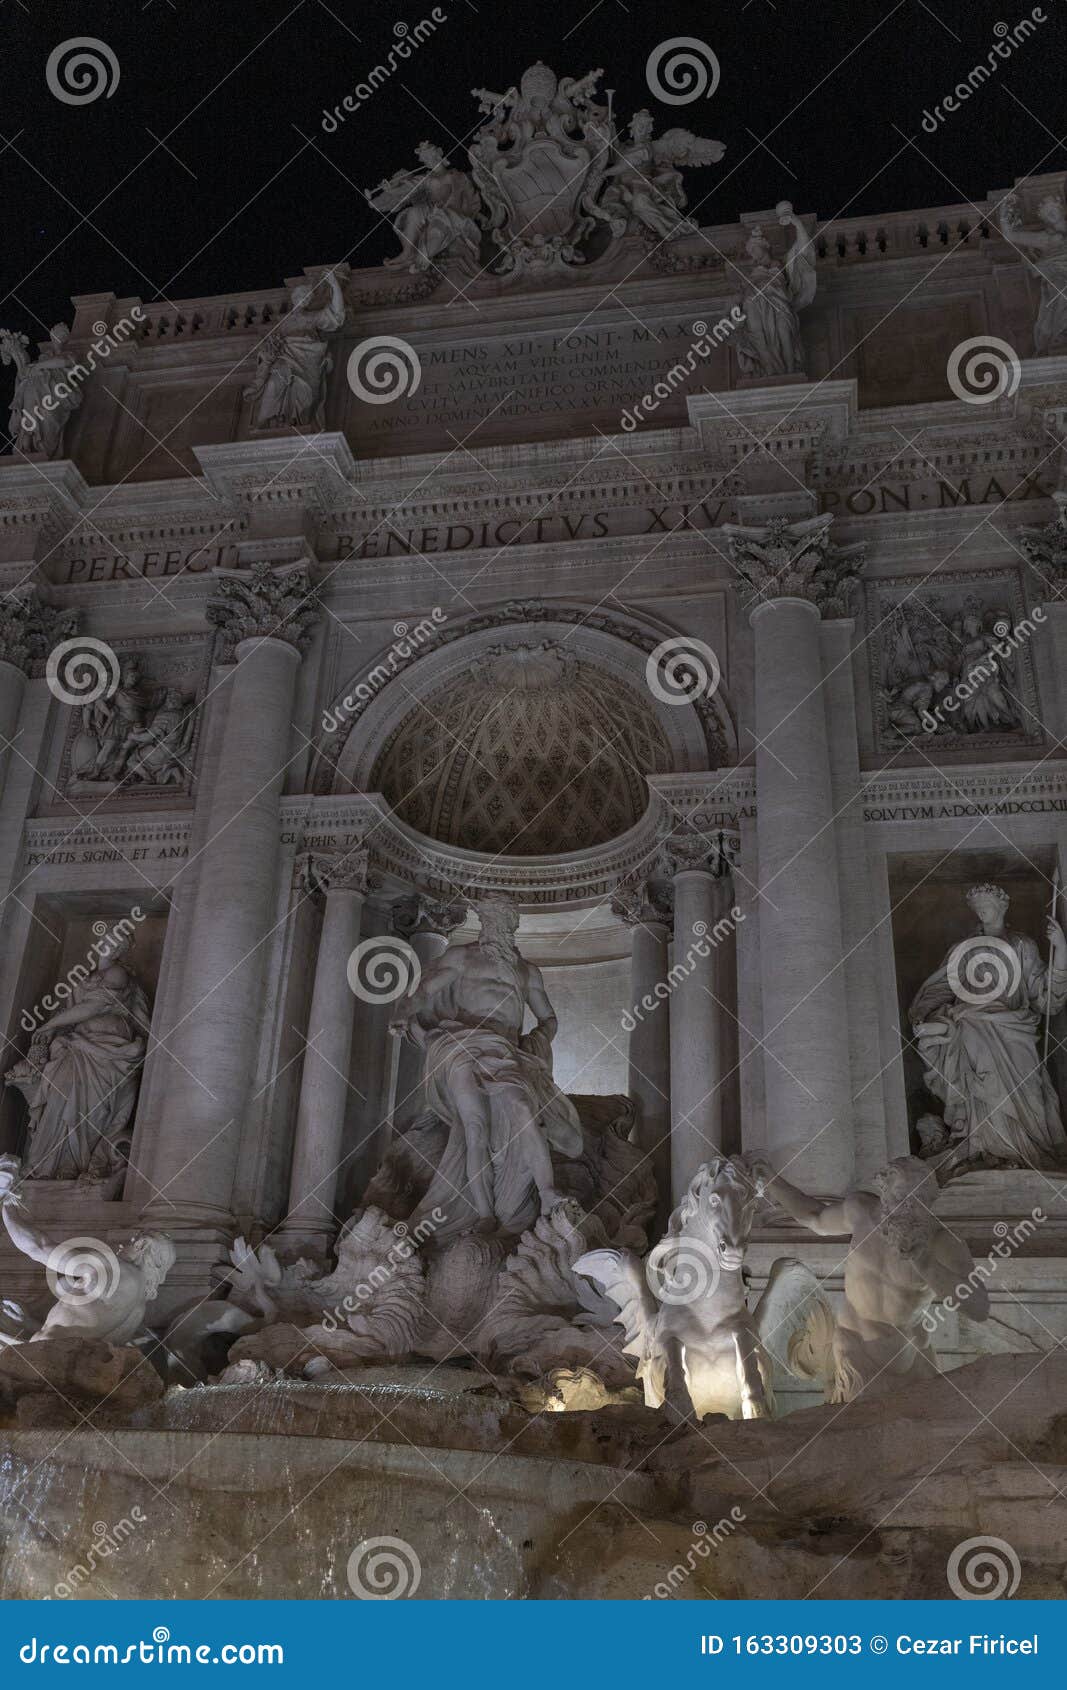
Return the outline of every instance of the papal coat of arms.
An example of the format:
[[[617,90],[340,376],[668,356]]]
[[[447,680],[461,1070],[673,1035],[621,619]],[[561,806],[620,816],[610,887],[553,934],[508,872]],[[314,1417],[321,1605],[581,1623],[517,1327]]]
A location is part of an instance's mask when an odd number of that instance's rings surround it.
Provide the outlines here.
[[[716,163],[725,153],[722,144],[677,127],[654,139],[652,118],[646,110],[636,113],[624,134],[616,127],[611,90],[599,98],[600,68],[580,78],[561,77],[540,61],[525,72],[518,86],[499,94],[482,87],[473,91],[485,121],[468,147],[469,172],[451,165],[439,148],[424,142],[417,151],[421,169],[399,172],[366,194],[373,208],[392,217],[403,251],[386,263],[422,272],[449,261],[468,273],[518,274],[534,270],[559,270],[596,260],[616,238],[631,232],[670,242],[696,230],[684,213],[687,201],[680,169]]]

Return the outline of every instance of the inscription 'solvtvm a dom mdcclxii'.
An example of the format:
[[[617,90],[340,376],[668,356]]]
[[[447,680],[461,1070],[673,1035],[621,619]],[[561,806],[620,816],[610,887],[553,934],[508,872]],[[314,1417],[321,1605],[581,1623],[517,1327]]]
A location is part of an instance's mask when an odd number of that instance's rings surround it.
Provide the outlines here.
[[[0,1022],[4,1035],[0,1177],[0,1408],[21,1426],[68,1423],[55,1403],[102,1398],[142,1413],[138,1461],[180,1397],[164,1387],[222,1380],[237,1417],[257,1393],[300,1405],[315,1381],[419,1377],[459,1399],[468,1382],[500,1392],[510,1542],[547,1532],[552,1507],[521,1472],[552,1412],[625,1405],[639,1427],[659,1413],[759,1420],[825,1402],[890,1417],[895,1397],[986,1356],[1020,1368],[1067,1337],[1067,951],[1059,892],[1067,866],[1067,315],[1055,306],[1067,245],[1062,174],[1005,182],[983,202],[822,224],[803,196],[716,226],[688,213],[723,144],[643,111],[618,113],[598,71],[570,78],[537,63],[504,92],[476,89],[474,131],[450,156],[428,143],[366,198],[396,231],[396,254],[374,270],[318,263],[260,290],[167,303],[93,293],[38,351],[4,330],[16,374],[13,451],[0,462]],[[498,1594],[538,1594],[521,1553],[470,1549]],[[404,1409],[406,1445],[442,1443],[450,1474],[461,1458],[430,1426],[431,1389]],[[216,1434],[210,1389],[180,1399],[187,1434]],[[649,1470],[622,1493],[644,1515],[666,1508]],[[150,1594],[204,1593],[212,1579],[179,1567]],[[467,1594],[422,1554],[423,1594]],[[576,1548],[555,1594],[593,1589]]]

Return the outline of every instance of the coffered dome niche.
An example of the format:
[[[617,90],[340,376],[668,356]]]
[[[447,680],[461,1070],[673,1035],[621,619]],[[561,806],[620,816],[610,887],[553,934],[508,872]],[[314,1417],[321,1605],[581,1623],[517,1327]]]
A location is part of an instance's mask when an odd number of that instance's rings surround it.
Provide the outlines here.
[[[399,818],[420,833],[445,844],[480,853],[528,856],[585,850],[622,835],[641,818],[649,801],[645,776],[672,771],[674,756],[650,700],[627,681],[589,663],[560,643],[549,639],[489,647],[463,673],[419,700],[385,742],[371,773],[370,788],[380,791]]]

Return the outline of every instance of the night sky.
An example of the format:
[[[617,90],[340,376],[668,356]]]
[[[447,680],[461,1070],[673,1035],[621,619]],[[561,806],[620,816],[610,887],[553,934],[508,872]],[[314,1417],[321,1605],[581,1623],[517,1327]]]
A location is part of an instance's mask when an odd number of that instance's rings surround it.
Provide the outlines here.
[[[990,50],[998,21],[1013,26],[1032,9],[1021,0],[733,0],[718,7],[681,0],[558,0],[520,5],[493,0],[442,0],[446,19],[392,80],[332,135],[321,130],[323,109],[335,107],[394,43],[394,26],[429,16],[431,4],[301,0],[0,0],[6,76],[2,118],[3,296],[0,323],[38,339],[55,320],[70,317],[69,295],[99,291],[171,299],[275,286],[307,265],[347,259],[358,268],[396,249],[390,232],[363,202],[360,190],[413,161],[416,141],[436,139],[457,162],[478,118],[473,85],[504,90],[539,56],[571,76],[602,64],[623,116],[646,104],[657,116],[657,132],[679,123],[727,144],[723,163],[687,177],[700,222],[726,222],[787,197],[822,219],[958,202],[1005,187],[1019,174],[1067,167],[1063,74],[1067,28],[1063,0],[1044,0],[1048,20],[934,137],[922,132],[922,116]],[[683,106],[656,105],[644,80],[647,56],[661,41],[684,34],[708,43],[721,64],[715,95]],[[45,84],[47,56],[60,42],[81,34],[105,40],[120,64],[114,95],[78,107],[60,102]]]

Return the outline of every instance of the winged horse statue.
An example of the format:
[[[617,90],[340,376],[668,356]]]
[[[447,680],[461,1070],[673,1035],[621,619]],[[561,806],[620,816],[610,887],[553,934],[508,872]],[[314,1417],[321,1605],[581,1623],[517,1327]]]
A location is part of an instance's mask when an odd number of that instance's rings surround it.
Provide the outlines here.
[[[776,1410],[772,1379],[776,1366],[805,1381],[822,1381],[831,1371],[834,1316],[814,1274],[798,1260],[784,1257],[774,1261],[766,1288],[754,1309],[749,1310],[742,1273],[745,1250],[763,1188],[763,1178],[753,1173],[742,1157],[719,1156],[700,1167],[670,1219],[667,1234],[643,1262],[631,1251],[608,1249],[589,1251],[575,1262],[574,1271],[592,1280],[619,1309],[616,1321],[625,1331],[624,1353],[635,1358],[646,1406],[659,1408],[669,1396],[680,1403],[686,1393],[698,1420],[712,1413],[747,1419],[772,1418]]]

